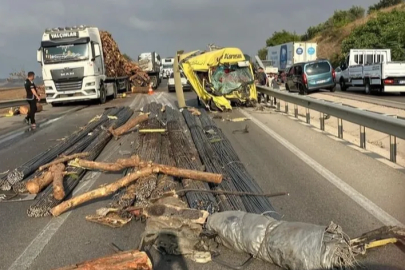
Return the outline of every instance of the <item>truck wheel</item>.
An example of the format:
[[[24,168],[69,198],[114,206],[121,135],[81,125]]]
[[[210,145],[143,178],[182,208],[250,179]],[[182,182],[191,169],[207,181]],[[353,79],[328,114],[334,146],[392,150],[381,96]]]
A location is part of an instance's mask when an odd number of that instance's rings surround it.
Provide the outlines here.
[[[100,89],[100,93],[99,102],[101,104],[105,104],[106,102],[106,93],[104,85],[101,85]]]
[[[116,99],[118,95],[118,88],[117,84],[114,84],[113,97],[113,99]]]
[[[371,92],[371,90],[370,81],[366,79],[365,88],[365,92],[368,96]]]
[[[150,78],[153,85],[153,87],[152,85],[153,90],[156,90],[158,86],[158,81],[157,77],[153,76],[150,77]]]
[[[340,87],[341,91],[346,91],[347,89],[346,82],[345,84],[344,78],[341,78],[340,81]]]

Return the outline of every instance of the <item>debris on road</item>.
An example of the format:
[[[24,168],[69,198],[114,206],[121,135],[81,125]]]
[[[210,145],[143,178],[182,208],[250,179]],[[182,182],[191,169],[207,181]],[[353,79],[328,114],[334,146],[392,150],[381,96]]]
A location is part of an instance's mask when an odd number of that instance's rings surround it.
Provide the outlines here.
[[[120,270],[125,269],[148,270],[153,270],[151,261],[146,253],[142,251],[134,250],[129,250],[115,253],[115,254],[87,261],[69,266],[56,269],[54,270],[91,270],[95,269],[100,270]]]
[[[263,192],[237,155],[230,142],[206,111],[193,108],[180,111],[154,102],[145,105],[141,112],[132,118],[133,111],[128,108],[109,108],[101,115],[94,118],[83,128],[23,165],[7,173],[1,180],[1,188],[12,190],[19,196],[28,193],[40,194],[38,199],[26,210],[29,217],[58,216],[88,202],[113,195],[108,203],[93,214],[84,217],[87,221],[112,228],[120,228],[134,221],[140,221],[146,224],[139,250],[153,247],[163,254],[180,255],[199,263],[218,262],[218,243],[237,252],[249,253],[252,258],[261,259],[288,269],[330,269],[355,265],[355,255],[364,254],[366,249],[404,240],[403,230],[389,229],[369,233],[350,241],[339,226],[332,223],[328,226],[282,221],[268,198],[290,195],[285,192]],[[137,251],[128,251],[60,269],[124,269],[148,261],[147,269],[152,269],[149,259]],[[122,172],[123,176],[116,180],[84,193],[67,198],[72,192],[87,172],[92,170],[102,172]],[[124,146],[111,162],[95,160],[113,136],[120,142],[113,142]],[[137,126],[139,131],[129,133]],[[249,132],[246,126],[242,133]],[[0,194],[0,198],[11,198]],[[165,132],[143,132],[142,131],[161,131]],[[114,267],[108,262],[115,262]]]

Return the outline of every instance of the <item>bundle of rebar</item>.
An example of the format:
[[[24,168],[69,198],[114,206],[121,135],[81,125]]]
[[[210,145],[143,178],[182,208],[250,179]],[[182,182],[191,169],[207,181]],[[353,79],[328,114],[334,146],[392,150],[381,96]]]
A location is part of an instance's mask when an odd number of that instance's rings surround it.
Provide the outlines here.
[[[134,112],[127,107],[125,108],[120,108],[118,114],[116,114],[117,119],[109,121],[106,125],[97,127],[100,130],[98,136],[91,142],[89,146],[83,150],[91,154],[85,159],[91,160],[95,160],[110,140],[112,136],[110,132],[106,129],[110,127],[116,128],[124,124],[132,115]],[[61,200],[54,199],[53,192],[53,188],[50,184],[45,190],[40,198],[32,205],[31,205],[27,211],[28,217],[40,217],[49,216],[50,214],[49,210],[61,202]],[[65,197],[71,193],[80,181],[86,171],[85,169],[69,166],[66,168],[66,175],[64,181],[65,193]]]
[[[204,134],[210,142],[218,156],[227,175],[229,176],[237,190],[242,192],[263,193],[261,189],[254,179],[248,172],[244,165],[240,160],[237,154],[229,141],[208,114],[205,110],[200,110],[201,114],[199,117],[204,130]],[[242,200],[247,212],[261,214],[266,213],[275,218],[279,218],[268,198],[259,196],[241,196]]]
[[[183,110],[183,115],[188,126],[195,145],[197,149],[201,159],[207,171],[210,172],[223,174],[225,176],[222,182],[218,185],[211,185],[212,188],[216,190],[231,191],[238,191],[233,182],[227,174],[227,171],[223,168],[221,160],[207,136],[205,134],[198,117],[194,115],[188,110]],[[231,195],[217,195],[217,198],[220,203],[220,207],[221,211],[228,211],[235,210],[246,211],[244,204],[239,196]]]
[[[83,129],[74,133],[67,138],[61,142],[33,158],[21,166],[8,173],[7,177],[7,181],[3,181],[1,184],[0,189],[5,190],[10,190],[14,184],[22,180],[34,172],[42,165],[48,163],[64,152],[78,142],[84,137],[86,136],[96,128],[109,120],[109,116],[114,116],[124,108],[122,107],[120,108],[113,108],[106,110],[103,114],[99,119],[94,121],[90,121]]]
[[[100,134],[101,130],[102,129],[96,129],[83,138],[78,142],[61,154],[62,156],[65,155],[65,156],[73,154],[82,152],[87,146],[89,146],[92,141]],[[42,174],[42,172],[36,171],[36,172],[32,174],[23,180],[14,184],[12,187],[13,191],[17,193],[27,193],[28,191],[26,185],[27,182],[32,179]]]
[[[178,111],[168,107],[166,110],[167,125],[168,135],[174,160],[175,160],[177,167],[182,168],[204,171],[204,168],[199,157],[198,152],[193,143],[190,135],[190,131],[185,123],[184,119]],[[185,194],[189,205],[192,208],[200,210],[205,210],[211,213],[218,211],[218,204],[214,196],[209,193],[189,192]],[[182,184],[185,189],[189,189],[210,190],[209,185],[205,183],[188,179],[182,179]]]

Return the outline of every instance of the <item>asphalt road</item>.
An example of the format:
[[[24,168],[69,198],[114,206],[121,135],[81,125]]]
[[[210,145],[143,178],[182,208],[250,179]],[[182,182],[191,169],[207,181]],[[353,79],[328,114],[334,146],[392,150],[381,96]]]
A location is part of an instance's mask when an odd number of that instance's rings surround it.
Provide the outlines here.
[[[363,154],[344,143],[333,139],[311,128],[285,116],[271,111],[256,111],[249,109],[238,109],[233,112],[221,114],[223,118],[249,116],[252,120],[238,123],[216,120],[227,136],[252,175],[266,192],[289,192],[290,196],[271,199],[273,204],[283,220],[305,222],[327,225],[332,221],[342,226],[344,231],[352,238],[386,224],[398,223],[405,224],[404,200],[405,190],[404,174],[370,156]],[[106,255],[114,252],[111,243],[123,249],[134,249],[138,247],[144,224],[133,222],[120,229],[113,229],[85,221],[85,216],[108,204],[109,199],[104,199],[78,208],[57,218],[43,218],[35,219],[26,217],[26,210],[32,202],[0,203],[0,251],[0,269],[51,269]],[[153,96],[138,95],[112,101],[102,106],[93,105],[65,115],[61,118],[45,127],[5,148],[0,148],[0,172],[26,161],[31,156],[56,143],[56,140],[67,135],[81,126],[105,108],[115,105],[130,105],[135,109],[139,109],[148,101],[157,101],[170,106],[176,106],[176,97],[174,93],[169,94],[164,84]],[[389,246],[369,252],[365,258],[358,258],[360,264],[371,269],[405,269],[405,255],[395,246]],[[151,250],[155,269],[229,269],[213,263],[198,265],[181,257],[162,256]],[[80,193],[117,179],[120,175],[91,173],[85,176],[85,180],[76,188],[76,192]],[[98,160],[113,160],[121,156],[118,151],[130,149],[133,138],[129,135],[120,140],[110,142]],[[242,262],[245,256],[223,249],[222,259],[234,264]],[[281,269],[270,264],[256,260],[244,269]],[[186,97],[190,105],[196,106],[195,93],[186,93]],[[244,128],[247,124],[249,133],[241,134],[233,134],[234,130]]]

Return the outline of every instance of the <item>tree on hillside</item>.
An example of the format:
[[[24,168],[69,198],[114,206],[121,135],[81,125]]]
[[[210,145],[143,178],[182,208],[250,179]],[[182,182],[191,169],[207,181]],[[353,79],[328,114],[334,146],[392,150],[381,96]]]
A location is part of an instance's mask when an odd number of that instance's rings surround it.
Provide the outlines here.
[[[124,53],[123,56],[126,60],[132,62],[133,61],[131,57],[128,55]]]
[[[368,12],[368,14],[372,14],[371,13],[379,10],[403,3],[404,3],[404,0],[380,0],[380,2],[369,7]]]
[[[258,51],[258,57],[262,60],[266,60],[267,56],[267,48],[265,47],[259,50]]]
[[[405,11],[394,10],[394,11],[387,13],[381,13],[375,18],[370,20],[365,24],[355,29],[351,33],[342,43],[342,54],[345,55],[352,49],[358,48],[359,49],[391,49],[392,59],[394,61],[401,61],[405,60]]]
[[[298,35],[297,35],[294,33],[289,32],[285,30],[281,30],[283,31],[275,32],[274,32],[272,36],[266,40],[266,45],[270,47],[270,46],[274,46],[279,45],[285,43],[296,41],[300,41],[301,39],[302,38]]]

